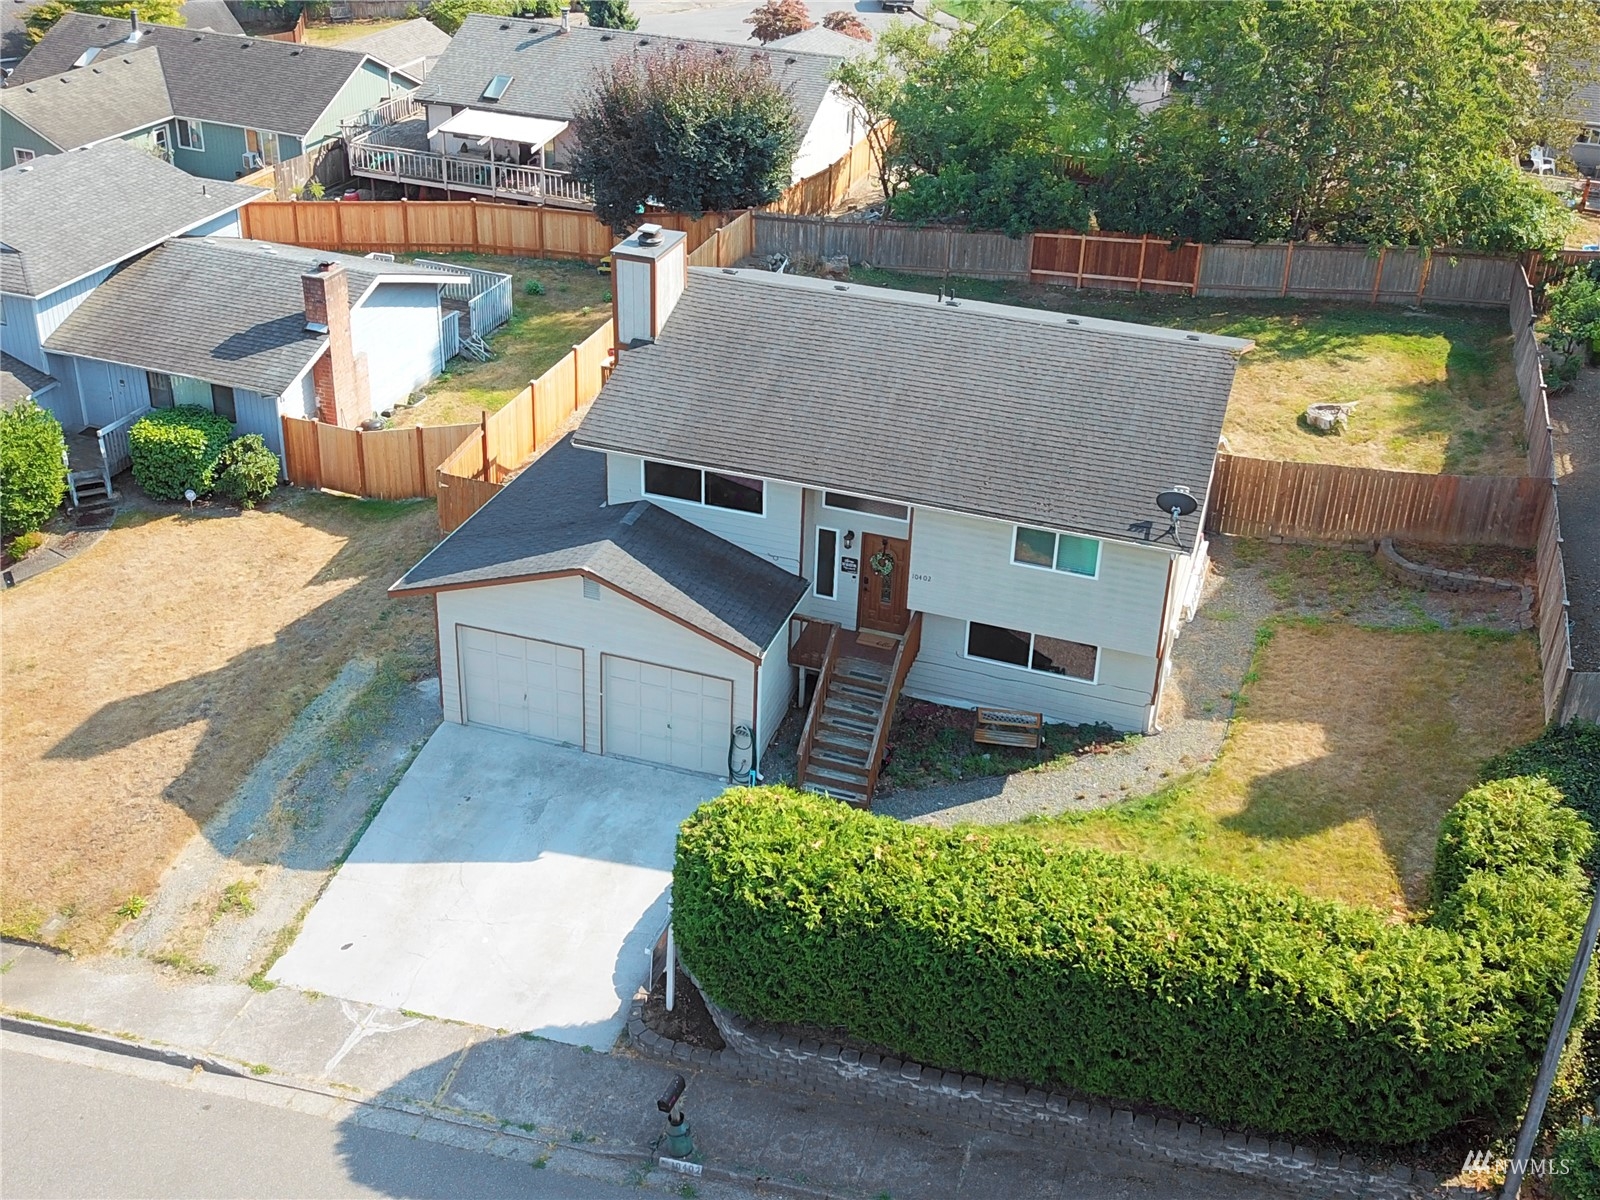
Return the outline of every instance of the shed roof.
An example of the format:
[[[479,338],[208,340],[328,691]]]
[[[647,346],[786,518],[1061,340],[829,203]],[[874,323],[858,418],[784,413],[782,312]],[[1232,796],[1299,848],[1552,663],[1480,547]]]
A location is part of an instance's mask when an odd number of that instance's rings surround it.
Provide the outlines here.
[[[124,269],[94,291],[45,342],[47,350],[195,378],[272,395],[281,395],[320,354],[328,337],[307,332],[301,277],[315,262],[334,261],[347,268],[350,306],[353,310],[371,286],[384,281],[423,282],[442,286],[460,278],[434,270],[287,245],[228,238],[174,238]]]
[[[810,126],[826,94],[831,71],[842,59],[819,54],[771,51],[721,43],[579,26],[563,33],[557,24],[524,19],[469,15],[416,96],[424,101],[465,106],[490,107],[500,111],[570,120],[605,68],[631,55],[692,48],[735,57],[742,65],[760,57],[770,63],[776,82],[789,88],[802,131]],[[511,83],[499,101],[485,101],[482,94],[492,78],[510,74]]]
[[[0,93],[0,108],[59,148],[68,151],[170,119],[174,113],[158,48],[151,46],[116,54],[102,54],[86,67],[5,87]]]
[[[573,447],[570,435],[546,452],[391,587],[394,593],[413,593],[555,575],[583,574],[604,582],[751,657],[760,656],[784,626],[808,586],[803,579],[652,504],[607,505],[605,458]]]
[[[0,407],[8,408],[19,401],[40,393],[54,386],[57,382],[53,377],[8,354],[0,352]]]
[[[1177,484],[1205,497],[1238,356],[1249,341],[979,302],[940,303],[933,296],[759,271],[692,268],[688,287],[654,344],[629,348],[577,433],[577,444],[1133,542],[1154,539],[1155,495]]]
[[[307,134],[368,55],[340,48],[298,44],[244,36],[141,23],[142,36],[136,47],[157,47],[174,115],[299,136]],[[73,63],[89,47],[128,51],[129,21],[70,11],[61,17],[14,71],[11,87],[73,72]]]
[[[258,189],[193,177],[132,145],[113,140],[85,150],[46,156],[0,171],[0,201],[5,214],[0,237],[0,291],[27,296],[39,297],[269,194]]]
[[[367,54],[398,69],[411,71],[416,78],[424,78],[433,63],[450,44],[451,38],[428,19],[419,17],[389,28],[340,43],[341,48]]]

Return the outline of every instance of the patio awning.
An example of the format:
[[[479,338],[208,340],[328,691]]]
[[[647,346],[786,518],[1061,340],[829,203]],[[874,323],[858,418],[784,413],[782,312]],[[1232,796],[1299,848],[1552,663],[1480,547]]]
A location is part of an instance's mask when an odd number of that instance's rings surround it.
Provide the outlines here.
[[[569,123],[565,121],[522,116],[506,113],[464,109],[430,130],[429,136],[442,132],[475,139],[480,143],[492,138],[540,147],[545,146],[567,128]]]

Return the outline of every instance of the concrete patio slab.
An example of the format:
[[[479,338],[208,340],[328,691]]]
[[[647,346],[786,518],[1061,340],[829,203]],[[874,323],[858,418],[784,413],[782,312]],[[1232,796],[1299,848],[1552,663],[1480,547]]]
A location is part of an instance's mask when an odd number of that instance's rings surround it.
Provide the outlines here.
[[[302,934],[269,974],[274,981],[370,1004],[609,1050],[625,1025],[628,1001],[646,976],[649,944],[663,926],[677,827],[696,806],[723,788],[717,779],[603,757],[487,729],[446,724],[436,731],[304,923]]]

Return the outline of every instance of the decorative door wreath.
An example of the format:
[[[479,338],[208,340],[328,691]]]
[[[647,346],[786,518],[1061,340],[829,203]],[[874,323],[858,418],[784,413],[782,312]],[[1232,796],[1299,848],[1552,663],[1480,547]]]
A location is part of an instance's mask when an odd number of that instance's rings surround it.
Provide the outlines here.
[[[896,565],[896,561],[893,555],[886,548],[880,550],[871,556],[869,563],[872,570],[880,576],[887,577],[891,575]]]

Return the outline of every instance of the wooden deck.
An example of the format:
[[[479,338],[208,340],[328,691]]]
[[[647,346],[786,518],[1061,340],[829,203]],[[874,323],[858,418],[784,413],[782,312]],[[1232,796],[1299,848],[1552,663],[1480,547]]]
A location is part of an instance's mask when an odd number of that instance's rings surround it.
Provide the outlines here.
[[[593,209],[593,201],[587,189],[567,172],[517,164],[471,155],[445,155],[429,148],[426,119],[415,117],[347,137],[348,168],[352,175],[499,199],[571,208]]]

